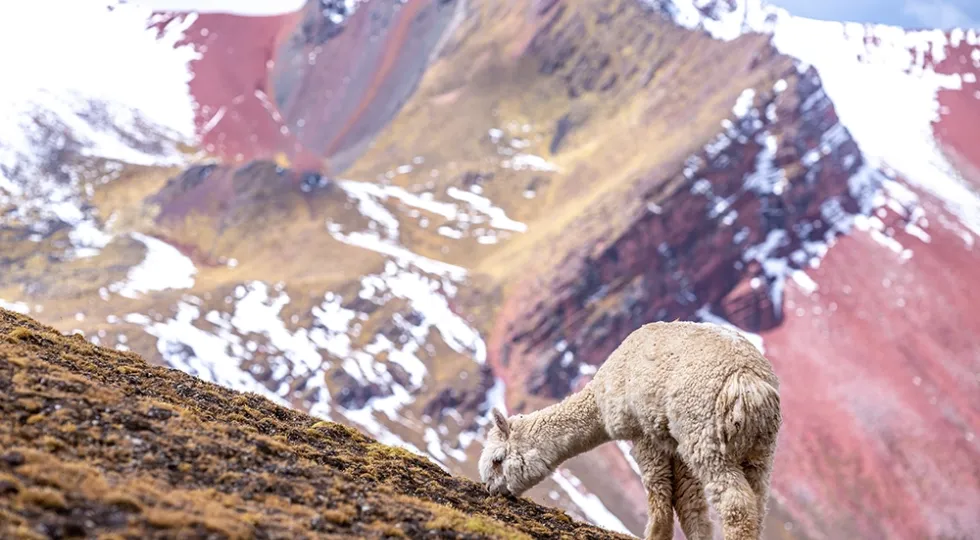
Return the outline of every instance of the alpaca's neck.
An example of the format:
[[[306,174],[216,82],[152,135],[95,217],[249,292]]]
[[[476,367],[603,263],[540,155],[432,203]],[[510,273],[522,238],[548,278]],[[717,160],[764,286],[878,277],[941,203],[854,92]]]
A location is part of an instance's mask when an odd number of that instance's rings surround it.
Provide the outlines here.
[[[516,428],[522,430],[524,434],[537,442],[537,446],[552,467],[556,467],[569,458],[589,451],[610,439],[600,418],[600,412],[590,383],[580,391],[567,397],[565,400],[524,416]]]

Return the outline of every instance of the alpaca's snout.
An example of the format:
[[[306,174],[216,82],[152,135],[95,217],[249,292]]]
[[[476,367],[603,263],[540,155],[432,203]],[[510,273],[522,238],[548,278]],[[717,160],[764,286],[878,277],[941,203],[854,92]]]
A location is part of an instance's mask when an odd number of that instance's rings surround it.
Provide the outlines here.
[[[510,494],[505,482],[492,482],[492,481],[485,484],[485,487],[488,493],[492,495],[501,495],[506,496]]]

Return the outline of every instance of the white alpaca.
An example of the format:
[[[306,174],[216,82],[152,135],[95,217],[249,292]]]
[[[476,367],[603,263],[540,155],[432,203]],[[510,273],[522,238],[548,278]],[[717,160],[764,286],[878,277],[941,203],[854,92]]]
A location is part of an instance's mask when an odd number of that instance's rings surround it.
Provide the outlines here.
[[[518,496],[547,477],[561,462],[612,440],[631,440],[634,446],[632,454],[640,468],[648,497],[649,519],[645,533],[646,539],[671,539],[675,508],[682,529],[688,539],[709,539],[713,536],[705,492],[721,517],[725,540],[759,540],[767,507],[770,477],[781,416],[778,380],[768,360],[740,333],[720,325],[688,322],[658,322],[642,326],[628,336],[597,371],[588,385],[559,403],[531,413],[507,418],[497,409],[479,464],[481,478],[491,493]]]

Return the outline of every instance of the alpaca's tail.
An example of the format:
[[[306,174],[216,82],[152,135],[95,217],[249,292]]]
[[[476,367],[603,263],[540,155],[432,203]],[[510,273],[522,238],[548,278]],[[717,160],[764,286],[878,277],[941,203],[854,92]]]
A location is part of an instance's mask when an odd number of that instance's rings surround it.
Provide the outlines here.
[[[716,419],[722,454],[743,455],[756,445],[774,444],[781,424],[781,411],[778,384],[774,379],[768,379],[749,369],[740,369],[728,377],[719,393],[716,402]]]

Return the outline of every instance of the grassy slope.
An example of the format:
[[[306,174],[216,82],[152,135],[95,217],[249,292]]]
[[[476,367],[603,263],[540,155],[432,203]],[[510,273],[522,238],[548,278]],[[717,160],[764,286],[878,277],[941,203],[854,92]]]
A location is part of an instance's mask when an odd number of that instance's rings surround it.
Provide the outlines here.
[[[233,392],[174,370],[152,366],[134,354],[93,346],[77,336],[67,337],[24,316],[0,309],[0,482],[0,537],[13,538],[115,533],[121,537],[215,536],[241,538],[369,537],[524,538],[595,538],[616,536],[572,521],[567,515],[523,500],[488,498],[480,485],[447,475],[435,465],[403,450],[381,445],[351,429],[275,405],[258,396]]]

